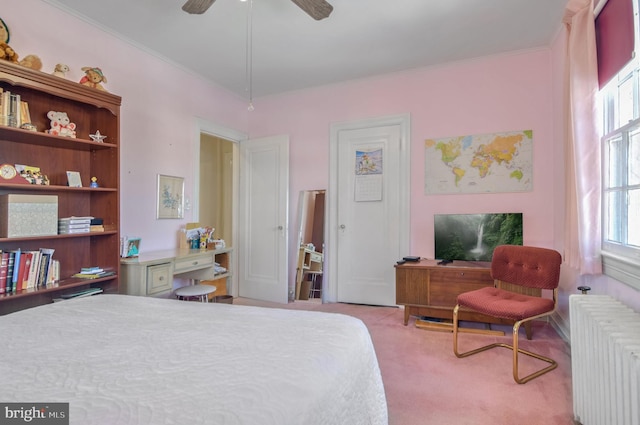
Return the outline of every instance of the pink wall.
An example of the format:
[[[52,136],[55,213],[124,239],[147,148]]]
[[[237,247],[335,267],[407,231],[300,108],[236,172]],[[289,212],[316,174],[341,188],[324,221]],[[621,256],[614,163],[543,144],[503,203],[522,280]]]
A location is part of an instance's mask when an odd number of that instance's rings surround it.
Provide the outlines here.
[[[550,50],[542,49],[480,59],[395,74],[258,99],[249,120],[250,136],[255,137],[278,134],[290,134],[291,176],[291,217],[295,219],[298,190],[327,188],[329,179],[329,130],[332,123],[382,116],[409,113],[411,117],[411,223],[411,254],[433,257],[433,213],[519,212],[524,212],[526,244],[554,247],[553,207],[556,200],[552,156],[554,143],[553,128]],[[453,136],[527,129],[534,129],[534,191],[525,193],[425,196],[424,191],[424,154],[423,141],[428,138]]]
[[[51,72],[58,61],[70,65],[69,79],[76,81],[82,76],[81,66],[101,66],[108,79],[106,89],[123,97],[121,116],[121,140],[122,234],[142,236],[144,250],[172,248],[176,245],[175,234],[180,226],[192,220],[192,213],[187,211],[184,220],[155,220],[156,177],[158,173],[185,177],[186,195],[192,200],[195,181],[194,166],[196,159],[196,118],[255,137],[290,134],[290,224],[296,226],[297,191],[304,189],[326,189],[329,181],[329,127],[333,123],[407,113],[411,114],[411,251],[415,255],[433,256],[433,214],[452,212],[521,211],[525,214],[525,243],[561,250],[564,225],[563,147],[565,118],[563,113],[564,32],[560,33],[550,48],[484,58],[284,94],[255,100],[255,110],[248,114],[246,101],[185,71],[179,67],[142,51],[131,44],[41,0],[0,0],[2,15],[11,32],[11,45],[20,55],[37,54],[44,63],[43,72]],[[524,129],[534,130],[534,190],[528,193],[425,196],[423,188],[424,164],[423,139]],[[609,293],[640,309],[640,296],[637,291],[605,277],[581,278],[568,271],[563,277],[561,314],[565,314],[567,296],[581,283],[590,284],[596,293]]]
[[[190,211],[186,213],[184,220],[156,220],[155,202],[157,173],[185,177],[186,196],[192,200],[195,181],[194,164],[197,157],[195,138],[196,117],[246,133],[246,106],[243,100],[185,71],[179,67],[146,53],[118,37],[95,27],[40,0],[0,0],[3,19],[10,28],[11,36],[10,44],[21,57],[36,53],[43,61],[43,72],[52,72],[56,63],[66,63],[72,70],[66,75],[70,80],[79,81],[83,74],[81,66],[100,66],[109,82],[104,85],[108,91],[122,96],[121,121],[121,234],[142,237],[142,250],[174,248],[177,243],[177,231],[181,225],[192,220]]]

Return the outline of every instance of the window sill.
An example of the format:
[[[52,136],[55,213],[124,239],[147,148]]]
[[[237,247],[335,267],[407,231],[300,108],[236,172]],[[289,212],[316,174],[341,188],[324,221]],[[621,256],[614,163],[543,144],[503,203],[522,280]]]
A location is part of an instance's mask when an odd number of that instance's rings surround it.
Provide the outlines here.
[[[603,251],[602,253],[603,261],[603,273],[608,276],[626,284],[637,290],[640,290],[640,266],[637,262],[633,262],[629,258],[620,256],[612,253]]]

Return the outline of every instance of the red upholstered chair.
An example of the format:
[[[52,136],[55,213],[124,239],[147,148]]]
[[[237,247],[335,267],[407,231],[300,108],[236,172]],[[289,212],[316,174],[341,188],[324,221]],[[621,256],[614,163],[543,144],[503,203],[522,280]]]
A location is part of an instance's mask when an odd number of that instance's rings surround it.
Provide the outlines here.
[[[491,266],[491,273],[494,280],[494,287],[486,287],[458,295],[453,314],[453,351],[458,358],[465,357],[496,347],[510,348],[513,352],[513,377],[517,383],[522,384],[556,368],[557,364],[553,359],[518,348],[518,335],[520,326],[538,318],[552,314],[556,307],[561,260],[561,255],[555,250],[528,246],[500,245],[494,251]],[[494,343],[462,353],[458,349],[458,312],[460,308],[468,309],[487,315],[499,318],[514,320],[513,331],[513,344]],[[549,363],[548,366],[522,378],[518,374],[518,353],[524,354]],[[541,296],[542,290],[553,290],[553,299],[545,298]]]

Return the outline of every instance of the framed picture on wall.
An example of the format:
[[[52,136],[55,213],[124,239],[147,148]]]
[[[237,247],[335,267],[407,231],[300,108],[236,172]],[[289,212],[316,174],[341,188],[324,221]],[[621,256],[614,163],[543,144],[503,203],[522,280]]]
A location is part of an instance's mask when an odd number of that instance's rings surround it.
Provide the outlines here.
[[[184,178],[180,177],[170,176],[158,174],[157,183],[157,219],[181,219],[184,215]]]

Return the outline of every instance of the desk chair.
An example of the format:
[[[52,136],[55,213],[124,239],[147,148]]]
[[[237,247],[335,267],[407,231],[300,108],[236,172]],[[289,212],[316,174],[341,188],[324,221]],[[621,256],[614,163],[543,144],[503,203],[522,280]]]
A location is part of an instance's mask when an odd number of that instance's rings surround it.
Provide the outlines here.
[[[495,248],[491,265],[491,274],[494,280],[494,287],[486,287],[458,295],[457,302],[453,312],[453,352],[459,358],[466,357],[496,347],[510,348],[513,353],[513,376],[516,383],[523,384],[556,368],[557,364],[553,359],[518,348],[518,333],[520,326],[538,318],[552,314],[556,309],[561,260],[561,256],[556,250],[526,246],[502,245]],[[494,343],[462,353],[458,349],[458,313],[460,308],[469,309],[487,315],[500,318],[514,320],[512,345],[504,343]],[[548,366],[522,378],[518,375],[518,356],[519,352],[550,364]],[[552,299],[542,297],[542,289],[554,291]],[[508,286],[511,290],[503,289],[502,286]]]
[[[216,292],[216,287],[211,285],[193,284],[195,285],[190,285],[184,286],[176,290],[175,294],[178,300],[189,300],[194,298],[198,299],[202,302],[209,302],[209,294]]]

